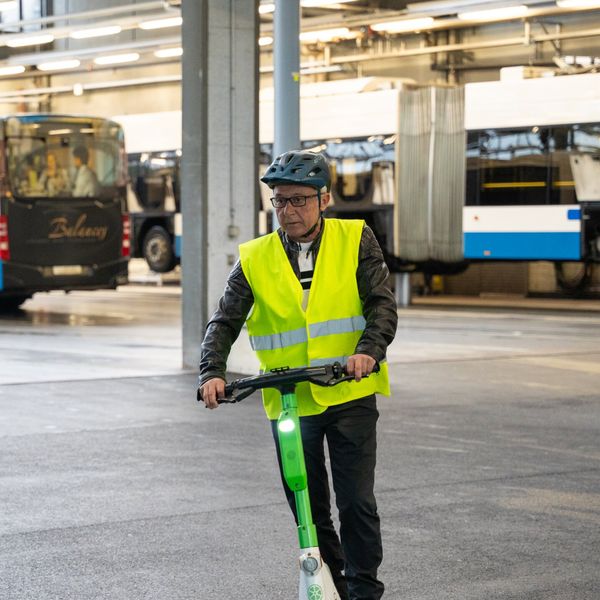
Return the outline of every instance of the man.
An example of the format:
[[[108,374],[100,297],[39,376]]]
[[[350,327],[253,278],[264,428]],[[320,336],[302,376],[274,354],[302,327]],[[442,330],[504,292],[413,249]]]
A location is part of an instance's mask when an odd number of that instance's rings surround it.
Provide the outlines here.
[[[93,170],[88,166],[89,154],[88,150],[83,146],[76,146],[73,151],[74,164],[76,169],[73,191],[73,196],[78,197],[92,197],[98,195],[98,182],[97,177]]]
[[[66,170],[62,168],[58,165],[57,159],[55,154],[51,152],[48,152],[46,158],[46,167],[42,173],[37,187],[42,191],[44,191],[51,197],[57,196],[65,193],[68,189],[68,176]]]
[[[330,568],[342,600],[379,600],[385,588],[376,575],[382,556],[379,516],[373,491],[376,456],[376,424],[378,417],[374,392],[390,395],[385,353],[396,332],[397,318],[395,299],[388,286],[389,274],[376,238],[363,221],[324,219],[322,215],[330,200],[330,171],[323,155],[301,150],[277,156],[261,180],[271,187],[280,230],[241,245],[239,261],[232,270],[218,307],[208,324],[202,348],[200,383],[202,396],[207,408],[217,408],[217,399],[224,396],[226,361],[231,347],[246,320],[250,339],[264,370],[342,361],[355,381],[324,389],[303,382],[296,388],[308,478],[309,493],[321,554]],[[324,439],[328,445],[336,503],[339,511],[341,545],[330,516],[330,495],[324,453]],[[263,399],[277,445],[276,420],[281,407],[278,392],[263,389]],[[294,494],[285,485],[288,502],[295,514]],[[378,361],[382,369],[376,374],[371,372]]]

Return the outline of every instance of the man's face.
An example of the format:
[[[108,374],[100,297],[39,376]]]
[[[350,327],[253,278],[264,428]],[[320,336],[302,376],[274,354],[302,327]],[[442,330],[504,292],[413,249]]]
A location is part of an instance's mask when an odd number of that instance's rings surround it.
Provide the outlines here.
[[[311,236],[305,239],[305,234],[319,219],[320,210],[324,209],[329,202],[329,194],[325,192],[321,193],[321,205],[319,206],[318,194],[316,189],[310,186],[285,184],[274,186],[273,193],[274,197],[289,198],[296,196],[307,196],[305,206],[295,207],[288,201],[282,208],[276,208],[276,214],[281,227],[292,240],[297,241],[309,241],[318,235],[318,230],[314,232]]]

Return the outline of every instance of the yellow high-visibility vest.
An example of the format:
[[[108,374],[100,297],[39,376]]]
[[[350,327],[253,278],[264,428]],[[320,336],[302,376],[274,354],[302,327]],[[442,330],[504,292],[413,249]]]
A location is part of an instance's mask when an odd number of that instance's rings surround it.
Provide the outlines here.
[[[353,354],[366,324],[356,279],[360,241],[364,224],[362,220],[326,219],[316,263],[306,311],[302,309],[303,289],[293,270],[277,231],[240,245],[240,263],[254,295],[254,306],[247,320],[247,326],[251,344],[259,359],[262,371],[283,367],[315,366],[339,361],[343,364]],[[296,389],[300,416],[319,414],[329,406],[340,404],[374,393],[390,394],[387,362],[382,362],[380,372],[358,382],[345,382],[330,388],[326,388],[307,383],[300,383]],[[277,419],[281,409],[280,394],[273,389],[263,389],[263,402],[269,419]]]

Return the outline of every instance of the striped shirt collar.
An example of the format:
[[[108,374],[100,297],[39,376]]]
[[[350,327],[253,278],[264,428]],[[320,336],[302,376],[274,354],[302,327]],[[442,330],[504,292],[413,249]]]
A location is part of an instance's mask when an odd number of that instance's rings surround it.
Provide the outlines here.
[[[279,227],[278,232],[279,236],[286,250],[298,253],[300,252],[301,248],[300,244],[290,239],[284,231]],[[308,251],[313,253],[317,251],[320,243],[325,226],[325,218],[321,216],[322,221],[319,233],[313,241]]]

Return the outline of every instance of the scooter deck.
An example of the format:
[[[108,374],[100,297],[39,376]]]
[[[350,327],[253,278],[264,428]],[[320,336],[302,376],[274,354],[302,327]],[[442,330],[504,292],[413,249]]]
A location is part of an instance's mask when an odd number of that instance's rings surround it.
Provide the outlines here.
[[[300,573],[299,600],[341,600],[336,588],[329,567],[322,559],[318,548],[306,548],[300,558]]]

